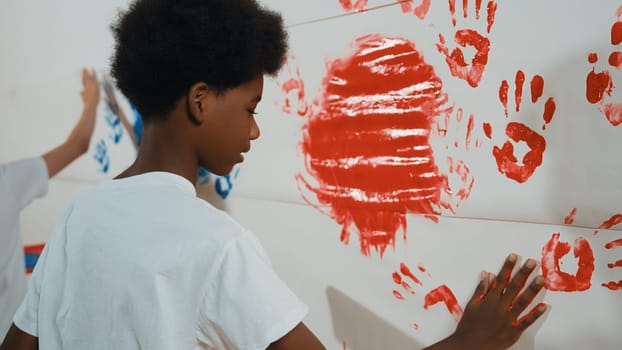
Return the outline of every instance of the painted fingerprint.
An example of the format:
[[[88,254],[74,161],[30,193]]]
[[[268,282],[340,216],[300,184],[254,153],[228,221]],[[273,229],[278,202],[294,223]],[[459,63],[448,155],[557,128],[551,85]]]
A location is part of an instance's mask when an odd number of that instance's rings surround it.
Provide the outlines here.
[[[341,240],[347,244],[353,226],[358,233],[362,254],[369,255],[374,249],[382,256],[386,248],[395,245],[396,232],[401,231],[406,235],[406,212],[431,216],[440,214],[442,209],[452,210],[455,205],[444,202],[442,194],[450,192],[447,175],[439,172],[430,143],[430,136],[438,117],[446,115],[447,96],[442,89],[442,82],[431,65],[427,64],[412,42],[402,38],[394,38],[377,35],[360,37],[354,44],[354,53],[349,57],[329,62],[323,85],[323,93],[318,110],[310,114],[303,128],[303,138],[301,145],[307,173],[313,177],[313,181],[300,174],[296,177],[301,188],[312,191],[319,202],[318,206],[306,197],[307,202],[330,216],[342,226]],[[450,171],[461,172],[468,171],[462,162],[455,162]],[[468,193],[461,193],[459,201],[468,197]]]

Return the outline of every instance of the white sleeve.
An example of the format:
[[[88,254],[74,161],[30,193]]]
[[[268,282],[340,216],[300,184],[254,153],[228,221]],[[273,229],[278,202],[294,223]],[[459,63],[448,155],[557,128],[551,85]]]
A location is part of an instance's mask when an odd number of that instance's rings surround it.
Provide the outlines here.
[[[303,320],[309,310],[274,272],[263,249],[249,232],[232,241],[228,246],[219,265],[215,269],[210,279],[199,315],[200,336],[205,336],[208,344],[225,346],[229,349],[265,349],[273,342],[284,336]]]
[[[48,173],[47,166],[42,157],[31,158],[19,160],[6,164],[0,166],[1,177],[6,183],[7,187],[13,196],[19,208],[22,209],[34,199],[47,193],[48,187]]]

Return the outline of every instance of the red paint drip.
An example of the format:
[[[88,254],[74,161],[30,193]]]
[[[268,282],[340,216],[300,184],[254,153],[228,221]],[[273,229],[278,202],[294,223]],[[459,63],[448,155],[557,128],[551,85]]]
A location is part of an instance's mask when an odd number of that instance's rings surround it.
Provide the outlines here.
[[[452,75],[467,82],[472,87],[477,87],[483,76],[484,71],[487,64],[490,47],[490,41],[474,30],[468,29],[463,29],[456,31],[454,38],[457,45],[450,54],[448,49],[445,45],[444,38],[440,35],[441,39],[437,46],[438,51],[443,54],[446,58],[445,60],[449,68]],[[468,47],[466,46],[474,47],[475,53],[470,63],[466,62],[461,47]]]
[[[476,7],[475,11],[476,15],[476,16],[477,21],[480,17],[481,10],[482,0],[477,0],[475,1]]]
[[[556,109],[556,105],[555,100],[551,97],[549,97],[546,102],[544,108],[543,117],[544,123],[542,129],[545,130],[547,125],[552,121]]]
[[[577,208],[573,208],[569,214],[564,220],[564,224],[569,225],[573,224],[574,220],[577,210]]]
[[[483,122],[483,128],[485,136],[489,139],[492,139],[492,127],[490,123],[485,122],[484,124]]]
[[[522,164],[519,164],[518,160],[514,154],[514,149],[513,145],[509,140],[505,142],[501,148],[494,146],[493,151],[493,156],[495,157],[499,172],[507,177],[520,183],[523,183],[528,180],[542,163],[543,155],[546,145],[545,139],[540,135],[522,123],[511,122],[506,125],[506,135],[515,142],[526,142],[530,150],[522,157]]]
[[[400,263],[400,272],[404,275],[410,278],[411,280],[420,285],[422,285],[422,282],[413,274],[408,266],[404,263]]]
[[[395,290],[393,290],[393,294],[396,299],[404,301],[405,299],[403,295],[399,292]]]
[[[607,266],[611,269],[615,268],[616,267],[622,267],[622,260],[619,260],[614,263],[607,264],[609,265]]]
[[[339,0],[339,2],[345,11],[350,12],[352,11],[361,12],[365,11],[367,6],[368,0],[357,0],[357,1],[353,3],[353,1],[349,0]]]
[[[611,44],[613,45],[617,45],[621,43],[622,43],[622,23],[621,21],[617,21],[612,25],[611,32]]]
[[[603,71],[597,74],[594,69],[588,74],[586,81],[586,96],[589,103],[594,104],[598,103],[603,101],[605,94],[611,95],[613,87],[612,80],[609,71]]]
[[[447,309],[457,323],[460,319],[463,313],[463,309],[458,303],[456,298],[452,291],[445,285],[442,285],[437,288],[431,291],[425,296],[425,300],[424,307],[426,310],[430,307],[438,303],[444,303]]]
[[[593,52],[592,52],[588,54],[588,61],[593,64],[597,62],[598,61],[598,57],[597,53]]]
[[[606,244],[605,247],[607,249],[612,249],[617,247],[621,247],[622,245],[622,239],[617,239],[619,240],[615,240]]]
[[[610,65],[616,68],[619,68],[622,64],[622,52],[616,51],[610,54],[608,61]]]
[[[591,279],[594,269],[594,255],[588,241],[581,237],[575,240],[573,249],[574,255],[578,260],[578,268],[575,276],[560,270],[559,260],[569,252],[571,247],[569,243],[559,241],[560,233],[554,233],[549,241],[542,249],[542,269],[545,280],[545,287],[550,290],[555,291],[569,292],[584,291],[591,287]]]
[[[331,206],[329,215],[342,225],[341,241],[348,242],[351,227],[357,228],[362,254],[369,255],[373,247],[382,256],[388,246],[394,246],[396,231],[406,232],[406,212],[427,215],[439,215],[441,209],[452,209],[451,205],[441,200],[441,193],[447,193],[448,175],[438,173],[429,139],[436,118],[446,113],[447,96],[442,90],[442,81],[435,75],[433,67],[427,64],[412,42],[405,39],[368,35],[356,40],[354,54],[350,57],[336,60],[328,65],[328,73],[324,80],[324,92],[319,112],[310,116],[303,128],[302,150],[305,156],[306,171],[318,182],[312,185],[299,173],[296,180],[316,195],[320,204]]]
[[[467,130],[465,143],[466,147],[466,151],[468,151],[470,146],[471,142],[472,133],[474,125],[474,118],[473,114],[470,114],[469,119],[467,125]]]
[[[532,79],[530,83],[531,93],[531,99],[532,103],[534,103],[538,101],[538,99],[543,95],[544,79],[539,75],[535,75]]]
[[[452,20],[452,24],[455,28],[456,24],[455,11],[455,0],[448,0],[449,4],[449,9],[451,16]]]
[[[492,26],[494,23],[495,16],[497,8],[497,4],[495,1],[491,1],[488,3],[487,10],[487,32],[490,33]]]
[[[500,101],[503,105],[506,118],[509,116],[508,109],[508,100],[509,84],[507,80],[503,80],[501,83],[499,90],[499,97]]]
[[[622,214],[618,214],[614,215],[606,221],[601,224],[598,228],[601,229],[611,229],[612,227],[622,223]]]
[[[607,283],[603,283],[602,286],[609,289],[613,291],[620,290],[622,290],[622,279],[621,281],[615,282],[612,281]]]
[[[516,112],[519,112],[522,98],[523,90],[523,86],[525,79],[524,71],[518,70],[515,77],[516,90],[515,91],[515,96]]]

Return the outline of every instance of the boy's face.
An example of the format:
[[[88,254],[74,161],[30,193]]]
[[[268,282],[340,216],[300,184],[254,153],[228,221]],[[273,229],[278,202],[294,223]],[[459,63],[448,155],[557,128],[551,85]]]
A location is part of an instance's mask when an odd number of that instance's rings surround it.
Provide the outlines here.
[[[233,89],[227,90],[223,95],[217,96],[211,93],[208,103],[206,122],[201,125],[202,138],[199,153],[201,165],[216,175],[225,175],[231,172],[234,165],[244,160],[243,153],[250,151],[251,141],[259,138],[260,132],[254,116],[255,110],[262,96],[263,88],[263,75],[254,80],[244,83]]]

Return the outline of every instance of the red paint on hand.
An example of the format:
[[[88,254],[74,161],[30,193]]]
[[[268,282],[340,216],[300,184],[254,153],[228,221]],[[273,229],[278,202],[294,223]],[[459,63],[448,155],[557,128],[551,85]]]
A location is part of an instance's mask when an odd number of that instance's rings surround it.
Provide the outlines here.
[[[447,175],[439,173],[430,144],[429,138],[435,119],[446,113],[447,96],[442,90],[442,83],[411,42],[404,39],[370,35],[356,40],[354,54],[350,57],[336,60],[328,65],[319,112],[311,115],[304,126],[301,148],[305,158],[306,170],[316,180],[313,185],[301,175],[297,175],[298,183],[315,194],[320,204],[330,206],[329,215],[343,226],[341,240],[348,243],[351,225],[358,230],[362,254],[369,255],[373,247],[382,256],[387,246],[394,246],[397,231],[406,232],[406,212],[437,216],[441,209],[453,210],[451,205],[441,200],[441,193],[449,192]],[[313,206],[323,211],[319,205]]]
[[[569,243],[559,241],[560,233],[554,233],[549,241],[542,249],[542,259],[541,263],[544,277],[545,277],[545,287],[550,290],[555,291],[572,292],[588,290],[591,286],[591,279],[594,269],[594,255],[588,241],[581,237],[577,238],[574,243],[573,251],[575,258],[578,258],[578,268],[575,276],[568,273],[561,271],[559,260],[564,256],[569,253],[571,247]]]
[[[426,310],[430,307],[438,303],[444,303],[447,309],[457,323],[462,316],[463,310],[452,291],[446,285],[442,285],[426,294],[424,307]]]

